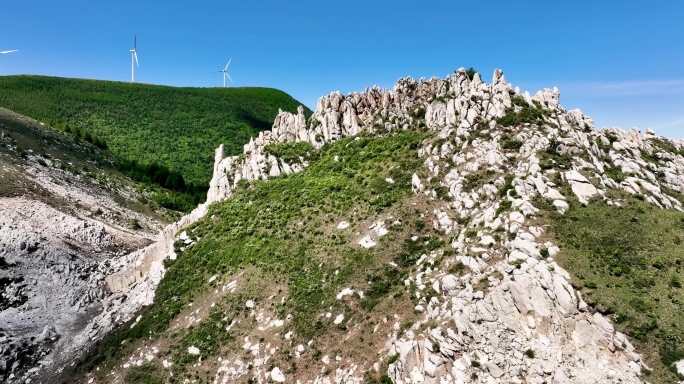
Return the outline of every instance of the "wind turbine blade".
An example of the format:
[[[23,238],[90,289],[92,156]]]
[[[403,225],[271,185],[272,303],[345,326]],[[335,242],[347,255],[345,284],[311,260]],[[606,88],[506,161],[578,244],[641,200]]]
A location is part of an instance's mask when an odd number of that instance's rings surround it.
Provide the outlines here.
[[[137,53],[135,50],[133,53],[135,58],[136,64],[139,68],[138,56],[137,58]]]
[[[233,58],[229,59],[229,60],[225,68],[224,67],[224,71],[227,70],[228,67],[232,59]]]
[[[136,49],[137,43],[137,35],[135,35],[134,38],[134,50]]]
[[[229,74],[227,73],[224,74],[230,79],[231,83],[233,82],[233,81]]]
[[[17,50],[7,50],[9,51],[4,51],[0,52],[0,54],[5,54],[19,51]]]

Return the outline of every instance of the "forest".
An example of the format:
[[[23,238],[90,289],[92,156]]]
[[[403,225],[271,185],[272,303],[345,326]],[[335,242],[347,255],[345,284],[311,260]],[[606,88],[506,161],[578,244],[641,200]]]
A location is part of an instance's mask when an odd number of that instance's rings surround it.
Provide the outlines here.
[[[181,175],[187,185],[207,186],[211,177],[215,149],[223,142],[227,155],[242,154],[242,146],[261,131],[270,129],[279,109],[295,112],[300,103],[284,92],[275,89],[251,87],[233,88],[182,88],[134,83],[21,75],[0,77],[0,106],[70,132],[79,137],[109,151],[123,162],[134,161],[138,164],[163,166],[170,172]],[[305,107],[307,118],[312,112]]]

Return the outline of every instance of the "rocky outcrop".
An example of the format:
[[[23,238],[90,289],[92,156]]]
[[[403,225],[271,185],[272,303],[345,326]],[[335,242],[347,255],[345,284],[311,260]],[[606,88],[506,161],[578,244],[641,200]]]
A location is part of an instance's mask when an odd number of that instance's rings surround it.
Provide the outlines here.
[[[113,266],[114,273],[109,274],[105,279],[110,293],[102,302],[103,310],[89,322],[79,334],[75,336],[70,347],[71,356],[79,356],[88,351],[84,348],[101,339],[118,326],[130,320],[145,306],[152,304],[155,295],[155,291],[165,272],[163,261],[168,258],[175,258],[174,245],[179,231],[195,222],[204,216],[207,210],[207,204],[201,204],[193,211],[176,222],[167,226],[158,234],[156,242],[146,247],[116,260]]]
[[[308,122],[301,107],[296,114],[280,111],[271,131],[263,132],[245,145],[242,156],[225,157],[223,146],[217,148],[207,204],[228,198],[241,181],[263,180],[303,170],[308,164],[305,158],[281,160],[267,149],[273,144],[304,142],[314,148],[359,133],[383,135],[407,129],[431,129],[437,139],[424,141],[416,152],[425,162],[412,178],[413,192],[431,203],[415,214],[432,218],[432,227],[452,240],[448,252],[422,254],[404,284],[416,307],[408,309],[419,317],[413,324],[403,324],[399,313],[387,313],[382,324],[394,324],[377,356],[339,356],[323,354],[315,375],[299,381],[308,383],[363,382],[365,374],[387,367],[384,373],[396,383],[509,383],[640,382],[642,359],[625,335],[615,330],[607,317],[592,311],[573,287],[571,276],[553,260],[560,248],[545,239],[545,228],[534,223],[536,197],[546,197],[561,214],[568,210],[571,199],[587,205],[598,198],[608,200],[608,189],[622,189],[660,207],[683,210],[680,202],[668,193],[668,189],[682,191],[684,180],[683,142],[660,138],[651,131],[594,130],[592,121],[578,110],[566,111],[560,106],[558,89],[547,89],[532,96],[513,88],[498,69],[490,85],[460,69],[445,79],[400,79],[392,91],[374,88],[344,96],[337,92],[320,98],[315,112]],[[127,263],[135,266],[107,279],[111,288],[120,294],[109,301],[109,308],[88,328],[87,337],[97,338],[152,300],[154,288],[163,275],[163,258],[176,256],[170,247],[174,240],[193,241],[186,231],[178,236],[177,231],[207,213],[204,205],[180,222],[161,233],[158,244],[128,257]],[[292,372],[270,362],[284,351],[297,358],[312,345],[292,345],[290,333],[275,332],[267,343],[244,337],[236,355],[219,357],[213,381],[222,383],[251,380],[293,382]],[[389,232],[382,220],[359,229],[362,224],[343,221],[336,226],[339,231],[356,225],[354,245],[364,249],[383,246],[379,239]],[[246,319],[261,331],[269,332],[287,324],[289,316],[282,318],[250,300],[245,303]],[[120,367],[124,370],[159,358],[157,345],[144,345]],[[325,313],[319,315],[336,326],[354,328],[353,319],[341,314]],[[525,111],[540,116],[506,127],[500,118]],[[218,275],[211,278],[218,292],[235,292],[238,277],[224,284]],[[178,321],[189,326],[198,322],[208,308],[193,308],[192,313]],[[338,294],[337,300],[364,292],[351,286]],[[186,349],[193,357],[203,352],[194,344]],[[459,275],[449,271],[455,264],[467,272]],[[169,370],[172,364],[164,359],[161,366]],[[122,378],[121,369],[110,377]],[[332,358],[339,363],[333,371]]]
[[[276,118],[272,130],[263,132],[244,146],[244,155],[224,158],[223,146],[219,147],[216,152],[214,171],[208,195],[209,203],[227,198],[240,180],[263,180],[267,178],[298,171],[303,167],[302,163],[289,164],[273,156],[264,154],[264,148],[272,143],[308,142],[316,149],[328,142],[333,142],[343,137],[356,135],[363,130],[380,133],[407,129],[412,125],[423,121],[433,129],[456,124],[456,128],[463,130],[502,116],[511,105],[512,88],[506,81],[501,71],[496,71],[491,85],[482,82],[478,73],[471,81],[463,67],[445,79],[433,78],[429,80],[416,81],[411,78],[399,79],[393,91],[381,90],[376,86],[361,93],[354,93],[344,98],[338,91],[320,98],[316,110],[307,125],[302,107],[296,115],[281,110]],[[540,93],[534,97],[552,105],[557,105],[558,93]]]
[[[578,110],[566,111],[560,106],[558,89],[545,89],[532,96],[511,87],[498,69],[488,86],[476,74],[471,80],[462,68],[445,79],[420,80],[400,79],[392,91],[373,88],[345,97],[336,92],[319,99],[315,113],[306,124],[302,110],[296,115],[281,111],[270,132],[265,132],[245,146],[243,156],[224,158],[222,147],[217,150],[209,201],[227,198],[240,180],[262,180],[300,170],[306,163],[288,164],[263,152],[272,143],[307,142],[316,147],[363,131],[378,134],[412,128],[422,122],[442,139],[440,146],[427,145],[418,151],[425,160],[425,171],[413,176],[414,193],[436,196],[431,184],[448,188],[449,201],[434,209],[434,228],[454,236],[452,246],[457,254],[449,263],[462,262],[471,272],[459,278],[444,271],[448,268],[430,269],[410,277],[405,284],[418,287],[415,294],[420,300],[415,309],[426,316],[403,335],[397,332],[388,339],[387,355],[396,355],[396,361],[389,365],[388,374],[395,383],[486,382],[640,382],[641,358],[624,334],[615,331],[608,319],[591,311],[570,284],[571,277],[552,259],[558,249],[553,243],[539,243],[545,229],[528,225],[537,210],[531,200],[540,195],[549,199],[561,214],[568,209],[567,199],[575,199],[587,205],[594,199],[603,199],[607,188],[620,188],[658,206],[683,210],[680,202],[666,192],[665,187],[682,192],[684,181],[682,142],[660,138],[651,131],[594,130],[593,121]],[[518,112],[525,107],[546,111],[542,120],[503,130],[497,121],[511,111]],[[468,176],[486,170],[498,176],[474,189],[465,188]],[[551,151],[569,160],[569,164],[545,163],[538,156],[539,151]],[[502,200],[498,196],[507,174],[513,175],[511,192]],[[358,241],[361,247],[376,247],[376,237],[372,233]],[[570,195],[564,195],[557,185],[558,178],[570,185]],[[503,216],[497,212],[507,200],[512,210]],[[427,263],[441,255],[424,255],[418,263]],[[605,171],[612,168],[627,176],[623,179]],[[476,239],[466,237],[466,232],[478,227]],[[517,147],[512,153],[505,142],[514,139]],[[496,240],[502,230],[511,240]],[[512,102],[514,97],[522,98],[527,106]],[[329,377],[320,377],[311,382],[329,382]],[[361,376],[349,375],[345,380],[361,380]]]

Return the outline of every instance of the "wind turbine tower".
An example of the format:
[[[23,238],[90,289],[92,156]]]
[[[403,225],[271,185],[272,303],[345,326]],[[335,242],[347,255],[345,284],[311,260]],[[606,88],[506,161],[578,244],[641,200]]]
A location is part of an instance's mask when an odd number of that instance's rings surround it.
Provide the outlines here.
[[[135,36],[134,39],[134,48],[130,51],[132,55],[132,78],[131,82],[135,82],[135,68],[136,64],[139,68],[139,64],[138,62],[136,46],[137,44],[137,36]]]
[[[233,82],[227,71],[227,69],[232,59],[229,59],[228,63],[227,64],[224,69],[220,71],[216,71],[216,73],[223,73],[223,86],[225,89],[226,85],[226,78],[227,76],[229,80],[230,78],[231,83]]]

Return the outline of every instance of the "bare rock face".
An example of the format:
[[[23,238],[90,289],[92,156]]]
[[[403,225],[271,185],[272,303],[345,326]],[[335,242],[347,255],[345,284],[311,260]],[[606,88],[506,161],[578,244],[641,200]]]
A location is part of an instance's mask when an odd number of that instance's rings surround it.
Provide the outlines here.
[[[76,217],[57,210],[47,204],[24,197],[0,199],[0,295],[0,327],[3,333],[0,354],[8,382],[21,378],[28,368],[37,367],[36,373],[67,361],[65,352],[71,348],[72,339],[93,316],[101,310],[101,301],[110,294],[105,284],[105,277],[114,270],[110,260],[116,256],[107,249],[127,241],[130,246],[140,246],[144,240],[100,221]]]
[[[0,381],[8,383],[51,382],[52,375],[65,365],[72,363],[74,339],[102,309],[102,301],[111,294],[105,282],[106,276],[116,270],[115,260],[128,250],[140,248],[149,243],[153,233],[159,229],[159,223],[117,203],[111,190],[81,174],[69,173],[59,166],[56,158],[39,158],[31,152],[17,161],[16,127],[41,133],[37,122],[0,109],[0,252]],[[144,228],[134,231],[128,228],[128,223],[135,218]],[[127,192],[123,186],[118,192],[121,201],[126,199]]]

